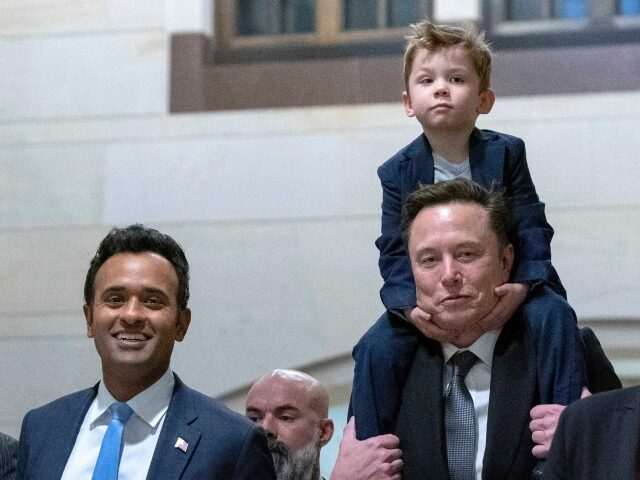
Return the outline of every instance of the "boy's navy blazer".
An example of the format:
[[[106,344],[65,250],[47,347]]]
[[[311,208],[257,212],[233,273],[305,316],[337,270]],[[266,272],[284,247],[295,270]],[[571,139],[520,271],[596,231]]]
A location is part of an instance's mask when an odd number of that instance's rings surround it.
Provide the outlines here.
[[[148,479],[198,479],[235,480],[276,479],[271,457],[263,431],[241,415],[231,411],[217,401],[189,388],[174,373],[175,381],[174,390],[158,442],[147,474]],[[18,478],[38,480],[60,479],[73,448],[81,425],[88,409],[97,394],[98,384],[92,388],[73,393],[44,406],[28,412],[23,421],[18,452]],[[178,436],[188,443],[187,452],[175,447]]]
[[[551,263],[550,242],[554,232],[546,220],[543,203],[539,200],[527,165],[524,142],[520,138],[489,130],[476,129],[471,134],[469,145],[469,157],[472,179],[486,188],[495,188],[504,192],[510,200],[516,227],[511,233],[511,239],[517,252],[511,277],[513,282],[546,281],[561,295],[566,295]],[[386,308],[392,310],[415,305],[415,288],[410,265],[399,230],[403,206],[408,196],[422,185],[434,184],[434,162],[431,146],[423,133],[378,168],[378,174],[383,188],[381,236],[375,241],[380,252],[379,267],[385,283],[381,290],[381,298]]]
[[[602,393],[583,399],[567,407],[560,418],[545,469],[544,479],[553,480],[635,480],[640,478],[640,386]]]

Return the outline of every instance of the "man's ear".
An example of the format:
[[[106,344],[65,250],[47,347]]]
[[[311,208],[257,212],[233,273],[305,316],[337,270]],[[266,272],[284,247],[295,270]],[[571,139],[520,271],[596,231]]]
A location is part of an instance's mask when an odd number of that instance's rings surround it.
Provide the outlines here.
[[[408,117],[414,117],[415,113],[412,107],[412,104],[411,99],[408,92],[407,91],[403,91],[402,93],[402,97],[404,109],[405,112]]]
[[[188,328],[190,324],[191,316],[191,312],[189,308],[185,308],[178,313],[177,322],[177,328],[175,337],[176,341],[181,342],[184,338],[187,332]]]
[[[85,318],[87,326],[87,337],[92,338],[93,338],[93,334],[92,327],[93,323],[91,306],[87,304],[83,304],[83,311]]]
[[[486,89],[480,93],[480,103],[477,110],[477,114],[488,114],[491,110],[495,102],[495,92],[491,89]]]
[[[510,242],[503,250],[502,254],[501,263],[503,274],[503,282],[508,282],[513,265],[514,259],[514,250],[513,246]]]
[[[319,443],[320,448],[324,447],[331,439],[333,435],[334,431],[334,422],[330,419],[323,419],[320,424],[319,429],[320,427],[320,434]]]

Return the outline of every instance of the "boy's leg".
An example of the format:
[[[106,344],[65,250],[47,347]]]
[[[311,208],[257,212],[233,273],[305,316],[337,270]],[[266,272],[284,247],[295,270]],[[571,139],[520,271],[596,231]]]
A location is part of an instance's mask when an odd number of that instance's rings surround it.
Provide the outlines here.
[[[585,361],[575,313],[566,300],[551,289],[545,285],[526,300],[523,309],[533,335],[534,347],[536,351],[536,358],[540,400],[540,404],[555,404],[566,405],[580,398],[582,387],[587,385]]]
[[[421,333],[407,321],[389,312],[385,312],[370,329],[366,332],[353,349],[353,357],[355,361],[354,379],[349,408],[349,417],[356,415],[356,436],[361,440],[374,436],[394,432],[402,390]]]

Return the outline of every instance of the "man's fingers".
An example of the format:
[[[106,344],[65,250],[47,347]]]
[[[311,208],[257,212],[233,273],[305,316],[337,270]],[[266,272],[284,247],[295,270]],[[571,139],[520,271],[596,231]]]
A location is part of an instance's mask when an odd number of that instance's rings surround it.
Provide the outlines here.
[[[581,399],[592,395],[592,394],[586,386],[584,387],[583,388],[581,394]]]
[[[541,459],[545,458],[548,456],[549,450],[547,447],[540,445],[536,445],[536,446],[532,448],[532,453],[536,458]]]
[[[548,416],[557,416],[566,408],[562,405],[554,404],[542,404],[534,407],[530,410],[530,417],[535,420],[536,419],[541,419]]]
[[[356,433],[355,418],[356,417],[352,416],[343,430],[343,438],[351,439],[355,440],[356,438]]]
[[[532,432],[532,439],[536,444],[541,445],[545,444],[545,442],[549,442],[553,437],[554,431],[546,430],[537,430]]]
[[[404,465],[403,460],[399,458],[390,463],[390,471],[393,473],[400,473]]]
[[[387,449],[396,449],[399,445],[399,441],[398,437],[392,434],[384,434],[386,435],[381,435],[377,437],[373,437],[378,444],[380,446]]]

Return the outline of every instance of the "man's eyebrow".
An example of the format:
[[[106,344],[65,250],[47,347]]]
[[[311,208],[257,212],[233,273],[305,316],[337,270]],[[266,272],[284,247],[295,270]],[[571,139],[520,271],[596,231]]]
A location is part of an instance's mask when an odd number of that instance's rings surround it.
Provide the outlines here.
[[[456,248],[478,248],[483,247],[484,244],[482,242],[472,241],[466,241],[459,243]]]
[[[285,405],[281,405],[276,408],[276,411],[280,412],[283,411],[290,411],[299,412],[300,410],[299,408],[293,405],[289,404],[283,404]]]
[[[171,296],[162,289],[155,287],[151,286],[147,286],[142,289],[144,293],[149,294],[158,294],[164,296],[168,298]],[[120,293],[126,291],[127,287],[123,285],[113,285],[106,288],[101,294],[104,295],[110,293]]]
[[[419,248],[415,251],[416,255],[422,255],[422,254],[435,252],[438,250],[437,249],[432,247],[428,247],[424,246],[426,247],[421,247]]]

